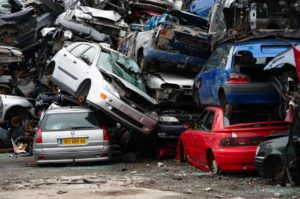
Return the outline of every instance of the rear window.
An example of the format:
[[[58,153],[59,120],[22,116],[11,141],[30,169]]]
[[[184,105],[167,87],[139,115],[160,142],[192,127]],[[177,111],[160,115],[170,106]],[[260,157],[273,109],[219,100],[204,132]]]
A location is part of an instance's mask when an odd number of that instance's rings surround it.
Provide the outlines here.
[[[44,120],[42,124],[42,130],[45,131],[60,131],[70,130],[91,129],[99,129],[100,127],[100,123],[97,119],[96,114],[93,112],[82,112],[80,113],[62,113],[52,114],[46,115]]]

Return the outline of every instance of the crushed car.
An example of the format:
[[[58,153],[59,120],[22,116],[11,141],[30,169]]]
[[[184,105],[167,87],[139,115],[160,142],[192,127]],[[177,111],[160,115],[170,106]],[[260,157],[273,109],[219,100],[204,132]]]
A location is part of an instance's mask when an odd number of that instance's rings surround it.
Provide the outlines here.
[[[5,12],[0,13],[0,25],[1,29],[0,34],[2,44],[17,47],[21,49],[25,55],[29,53],[38,46],[39,42],[38,40],[39,32],[41,29],[53,23],[53,19],[49,13],[44,13],[38,16],[36,14],[34,8],[30,6],[26,7],[21,1],[16,0],[12,0],[9,4],[11,5],[11,10],[8,10]]]
[[[48,73],[52,74],[51,79],[60,89],[80,99],[80,101],[85,101],[92,106],[103,111],[120,123],[138,132],[149,134],[155,129],[157,121],[157,114],[154,108],[156,101],[145,93],[145,87],[141,78],[141,71],[137,64],[131,59],[111,49],[106,44],[101,44],[80,42],[76,42],[61,50],[53,57],[48,66]]]
[[[166,64],[173,65],[173,67],[198,67],[198,71],[201,68],[209,55],[210,49],[207,35],[205,31],[207,21],[196,15],[185,12],[175,10],[169,12],[161,17],[150,27],[148,31],[139,32],[131,45],[134,49],[129,56],[134,57],[142,69],[146,69],[151,64]]]
[[[259,38],[272,36],[284,38],[292,38],[296,39],[299,38],[299,19],[300,9],[298,1],[284,0],[277,0],[273,1],[267,0],[248,0],[244,1],[240,0],[217,0],[213,6],[210,19],[209,35],[211,36],[211,43],[214,48],[226,40],[232,40],[250,38]]]
[[[33,106],[33,102],[31,102],[27,99],[23,97],[18,96],[6,95],[0,95],[1,115],[0,120],[0,124],[11,127],[18,127],[22,125],[23,120],[32,118],[36,115],[35,114]]]
[[[181,134],[179,139],[177,151],[178,159],[182,161],[187,161],[204,171],[210,171],[214,174],[218,174],[222,171],[238,172],[255,170],[254,159],[257,145],[261,142],[261,138],[269,135],[275,131],[286,131],[289,127],[288,122],[280,121],[268,121],[268,115],[263,115],[259,118],[257,118],[257,113],[246,112],[243,116],[237,114],[230,118],[225,115],[224,109],[217,107],[206,107],[203,111],[196,122],[190,124],[190,128]],[[247,116],[248,121],[240,121]]]

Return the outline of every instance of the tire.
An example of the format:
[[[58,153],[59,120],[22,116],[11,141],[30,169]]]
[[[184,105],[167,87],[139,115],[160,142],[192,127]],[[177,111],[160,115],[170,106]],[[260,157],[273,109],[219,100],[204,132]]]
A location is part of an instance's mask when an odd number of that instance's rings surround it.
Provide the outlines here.
[[[285,185],[287,181],[287,173],[286,168],[283,161],[278,159],[279,158],[273,158],[265,165],[264,170],[266,174],[266,177],[271,179],[276,182],[282,185]]]
[[[211,153],[213,152],[209,153],[208,157],[208,161],[210,169],[213,175],[220,175],[222,171],[220,169],[218,165],[216,160],[215,159],[213,154]]]
[[[229,118],[231,117],[233,109],[233,106],[229,104],[226,98],[224,91],[223,90],[219,92],[219,99],[220,105],[224,110],[224,115]]]
[[[8,123],[13,127],[20,127],[22,125],[22,121],[28,119],[32,118],[31,117],[29,112],[23,110],[19,111],[17,110],[19,109],[11,109],[7,116],[6,115],[6,119],[10,122]]]
[[[180,149],[180,157],[181,157],[180,161],[183,162],[187,162],[187,156],[184,150],[183,144],[181,142]]]
[[[201,103],[200,99],[197,92],[196,93],[196,89],[194,86],[193,91],[193,96],[194,102],[198,111],[200,111],[203,106]]]

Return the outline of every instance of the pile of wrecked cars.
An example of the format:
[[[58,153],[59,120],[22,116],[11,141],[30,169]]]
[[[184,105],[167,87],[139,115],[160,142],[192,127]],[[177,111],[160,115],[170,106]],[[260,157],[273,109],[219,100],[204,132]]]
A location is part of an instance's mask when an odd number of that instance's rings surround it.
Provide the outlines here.
[[[177,156],[180,161],[187,161],[205,171],[211,172],[216,175],[222,172],[245,172],[257,169],[262,176],[283,183],[289,181],[299,184],[299,101],[300,57],[299,2],[286,0],[244,0],[188,1],[175,0],[91,1],[34,1],[26,3],[16,0],[2,2],[0,9],[1,32],[0,66],[0,148],[13,146],[15,153],[29,152],[34,155],[37,164],[105,161],[124,153],[160,158]]]

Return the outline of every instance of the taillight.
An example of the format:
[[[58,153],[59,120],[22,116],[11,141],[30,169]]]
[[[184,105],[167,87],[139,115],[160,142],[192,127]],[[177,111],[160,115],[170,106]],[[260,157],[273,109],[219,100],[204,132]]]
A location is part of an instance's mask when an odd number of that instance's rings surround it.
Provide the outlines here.
[[[220,145],[223,146],[254,146],[258,145],[261,141],[261,137],[237,137],[235,138],[228,138],[222,139]]]
[[[105,141],[109,141],[108,127],[107,129],[107,127],[103,127],[103,140]]]
[[[250,81],[249,77],[243,74],[236,73],[232,73],[232,75],[231,73],[227,81],[232,84],[245,84],[250,82]]]
[[[42,143],[42,130],[40,129],[38,129],[36,136],[35,143],[40,144]]]

